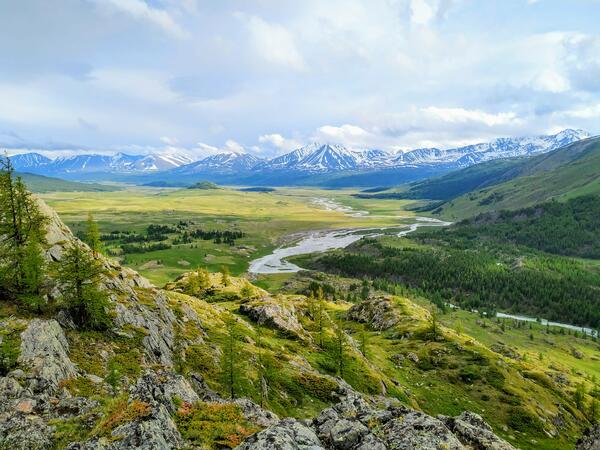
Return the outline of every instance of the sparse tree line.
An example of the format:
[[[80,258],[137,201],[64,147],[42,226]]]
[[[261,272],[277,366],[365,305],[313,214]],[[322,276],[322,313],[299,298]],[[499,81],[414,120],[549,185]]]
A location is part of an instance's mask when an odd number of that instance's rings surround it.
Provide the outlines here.
[[[46,235],[48,219],[41,211],[38,202],[27,189],[21,178],[16,176],[10,160],[6,158],[0,158],[0,301],[16,303],[20,308],[25,308],[36,314],[43,314],[59,309],[66,310],[75,324],[82,328],[101,330],[108,328],[111,322],[108,312],[108,294],[100,288],[101,279],[106,271],[100,257],[100,237],[97,226],[90,214],[88,221],[86,239],[89,245],[89,250],[75,241],[66,244],[59,262],[48,262],[43,253],[47,246]],[[51,294],[55,286],[61,293],[57,299]]]
[[[216,244],[235,245],[235,240],[245,237],[245,233],[238,230],[205,230],[201,228],[188,229],[195,224],[190,221],[180,221],[176,226],[155,224],[148,225],[145,234],[126,230],[127,231],[116,230],[100,235],[100,241],[111,245],[107,252],[112,255],[123,254],[137,254],[170,249],[174,245],[191,244],[197,240],[211,240]],[[85,241],[86,233],[81,231],[76,236]]]

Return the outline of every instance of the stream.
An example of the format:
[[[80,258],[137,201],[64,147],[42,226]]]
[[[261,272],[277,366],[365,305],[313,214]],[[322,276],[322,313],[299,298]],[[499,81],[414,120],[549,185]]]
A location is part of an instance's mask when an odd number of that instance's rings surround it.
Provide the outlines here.
[[[415,222],[410,224],[401,224],[391,227],[344,229],[340,230],[312,231],[296,235],[298,240],[292,245],[275,249],[272,253],[254,260],[250,264],[248,272],[254,274],[270,274],[299,272],[302,268],[284,259],[288,257],[324,251],[334,249],[344,248],[364,237],[372,237],[387,234],[392,234],[390,230],[401,230],[393,234],[400,237],[405,236],[422,226],[449,226],[452,222],[445,222],[435,219],[424,217],[414,217]],[[353,217],[364,217],[370,213],[363,211],[357,211],[349,207],[341,205],[330,199],[318,198],[312,201],[323,209],[343,212],[347,215]]]

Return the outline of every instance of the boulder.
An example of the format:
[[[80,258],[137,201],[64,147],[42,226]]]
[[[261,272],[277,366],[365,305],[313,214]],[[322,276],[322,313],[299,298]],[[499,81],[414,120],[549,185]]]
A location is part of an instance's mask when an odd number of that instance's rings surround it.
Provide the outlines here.
[[[494,434],[491,428],[479,415],[469,411],[465,411],[456,417],[441,418],[452,433],[465,445],[469,448],[473,448],[485,450],[514,450],[514,447]]]
[[[173,312],[168,306],[168,301],[165,294],[159,291],[153,291],[155,305],[151,307],[138,302],[118,303],[115,306],[116,311],[115,324],[120,327],[130,325],[144,330],[146,335],[143,339],[145,362],[149,364],[160,364],[168,367],[172,366],[172,354],[174,346],[175,336],[174,326],[176,318]]]
[[[463,445],[441,421],[434,418],[423,413],[415,411],[411,411],[406,414],[402,414],[386,423],[382,428],[381,433],[385,443],[388,448],[396,450],[408,450],[412,449],[431,450],[445,449],[448,450],[467,450]]]
[[[308,335],[296,317],[296,308],[292,305],[286,305],[271,298],[264,298],[259,300],[251,301],[245,303],[240,306],[240,313],[247,315],[252,320],[258,323],[278,330],[288,336],[300,339],[308,338]]]
[[[310,427],[295,419],[288,418],[283,420],[275,425],[268,428],[247,438],[240,446],[236,447],[239,450],[325,450],[318,437]]]
[[[62,329],[56,320],[49,320],[33,319],[29,324],[27,329],[21,333],[21,350],[18,362],[28,369],[32,389],[36,391],[53,391],[57,389],[60,381],[76,376],[77,371],[75,366],[68,357],[69,345]]]
[[[152,405],[159,404],[163,405],[172,414],[178,410],[176,404],[177,400],[189,403],[193,403],[200,400],[199,396],[189,383],[183,376],[169,372],[163,371],[156,372],[151,370],[146,370],[131,389],[130,393],[132,399],[136,399]]]
[[[393,305],[393,300],[389,297],[373,297],[353,306],[347,313],[347,317],[351,320],[367,324],[375,330],[386,330],[396,325],[399,321],[398,314]]]
[[[17,413],[0,417],[0,449],[20,450],[41,449],[52,448],[53,441],[52,440],[53,428],[48,426],[42,418],[33,415]]]

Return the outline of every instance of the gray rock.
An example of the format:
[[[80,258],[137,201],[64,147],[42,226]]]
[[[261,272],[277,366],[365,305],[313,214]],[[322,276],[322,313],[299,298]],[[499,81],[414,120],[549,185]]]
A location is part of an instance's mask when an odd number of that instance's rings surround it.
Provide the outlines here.
[[[44,449],[52,447],[53,442],[52,440],[53,428],[48,426],[40,417],[22,414],[13,414],[0,417],[0,448],[4,449],[19,450]]]
[[[266,429],[249,437],[239,446],[235,449],[242,450],[323,450],[325,449],[312,429],[296,420],[287,418],[277,424]]]
[[[115,305],[116,313],[115,324],[120,327],[129,325],[146,330],[146,335],[143,339],[145,362],[151,364],[161,364],[165,366],[172,366],[172,355],[175,338],[174,325],[176,318],[173,312],[168,306],[168,302],[165,294],[159,291],[153,291],[155,306],[152,308],[138,302],[118,303]]]
[[[600,424],[596,424],[587,430],[581,438],[577,441],[576,445],[575,450],[600,450]]]
[[[75,365],[71,362],[68,356],[69,346],[63,331],[57,321],[51,320],[34,319],[29,324],[27,328],[21,335],[21,351],[18,361],[21,365],[28,368],[28,375],[31,379],[32,387],[35,391],[56,390],[60,381],[76,376],[77,372]]]
[[[142,450],[171,450],[180,448],[183,444],[182,438],[168,412],[164,406],[161,405],[154,410],[150,416],[137,419],[133,421],[117,427],[111,434],[111,438],[95,438],[83,443],[75,443],[70,445],[66,450],[129,450],[133,449]]]
[[[264,409],[250,400],[245,398],[239,398],[232,402],[239,406],[244,417],[250,422],[262,427],[266,427],[277,424],[279,420],[278,416],[270,411]]]
[[[348,318],[355,321],[369,324],[374,330],[386,330],[396,325],[399,321],[399,316],[393,305],[393,301],[388,297],[373,297],[351,307],[347,314]]]
[[[407,414],[398,417],[391,420],[384,425],[381,431],[380,435],[387,447],[391,450],[410,450],[414,449],[427,450],[437,450],[441,449],[450,450],[466,450],[462,443],[451,432],[441,421],[422,413],[416,411],[412,411]]]
[[[442,419],[448,428],[464,445],[470,448],[474,448],[480,450],[515,450],[512,445],[495,435],[490,427],[479,415],[472,412],[465,411],[458,416],[453,418],[444,418]]]
[[[354,420],[341,419],[330,429],[329,443],[333,448],[341,450],[350,450],[357,446],[369,432],[368,428],[358,421]]]
[[[296,311],[293,305],[289,306],[277,303],[275,299],[269,298],[264,298],[259,300],[250,301],[241,305],[239,309],[241,313],[246,315],[259,324],[271,327],[276,329],[288,336],[300,339],[309,337],[296,317]]]
[[[184,402],[193,403],[200,400],[198,395],[187,380],[183,376],[164,371],[156,372],[148,369],[137,381],[135,385],[131,388],[131,398],[140,400],[152,405],[159,404],[164,406],[171,413],[175,413],[177,409],[176,403],[177,399]]]

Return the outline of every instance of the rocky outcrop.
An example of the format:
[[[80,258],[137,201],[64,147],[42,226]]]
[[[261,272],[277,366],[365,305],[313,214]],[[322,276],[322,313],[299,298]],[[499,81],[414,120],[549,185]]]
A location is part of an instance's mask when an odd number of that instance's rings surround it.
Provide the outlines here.
[[[130,393],[132,398],[142,401],[149,404],[156,403],[163,405],[171,413],[175,413],[177,410],[177,401],[192,403],[199,401],[200,399],[197,393],[183,376],[165,371],[155,372],[151,370],[147,370],[137,381],[137,382],[132,388]]]
[[[441,449],[456,450],[515,450],[512,446],[494,434],[489,426],[478,415],[471,413],[464,413],[454,418],[441,417],[435,418],[423,413],[401,406],[389,406],[384,409],[373,408],[363,397],[348,389],[342,389],[340,402],[333,406],[324,410],[311,422],[301,422],[291,419],[286,419],[248,438],[238,449],[249,450],[263,450],[275,448],[285,450],[307,449],[344,450],[407,450],[412,449],[435,450]]]
[[[77,370],[68,357],[69,346],[63,331],[57,321],[50,320],[33,319],[29,324],[27,328],[21,335],[21,349],[19,363],[30,370],[28,376],[32,389],[37,392],[57,389],[60,381],[76,376]]]
[[[348,319],[363,323],[367,323],[373,330],[386,330],[398,324],[399,320],[398,314],[394,308],[392,299],[388,297],[373,297],[351,307],[347,314]]]
[[[84,443],[74,443],[68,446],[66,450],[128,450],[132,449],[143,450],[171,450],[181,448],[183,441],[180,434],[177,429],[167,410],[164,406],[160,405],[145,416],[124,424],[114,429],[109,437],[94,438]]]
[[[272,426],[264,430],[249,437],[246,441],[236,448],[240,450],[319,450],[324,448],[313,430],[307,425],[295,419],[287,418]]]
[[[247,315],[252,320],[261,325],[267,326],[275,329],[287,336],[299,339],[303,339],[308,338],[308,335],[298,320],[296,313],[296,309],[293,304],[287,304],[268,297],[259,300],[244,302],[240,307],[240,313]]]
[[[174,326],[176,318],[173,312],[168,306],[168,301],[164,293],[157,291],[152,292],[154,305],[151,307],[136,301],[130,301],[126,303],[116,303],[115,308],[116,312],[115,325],[122,327],[128,325],[143,330],[145,335],[143,339],[145,362],[149,364],[160,364],[166,366],[172,366],[172,355],[175,343],[175,335]]]
[[[600,450],[600,424],[596,424],[587,430],[585,434],[577,441],[576,445],[575,450]]]
[[[456,417],[441,418],[446,426],[454,435],[458,437],[461,442],[471,448],[479,449],[502,450],[508,450],[513,448],[511,445],[496,436],[491,428],[479,415],[469,411],[465,411]]]

